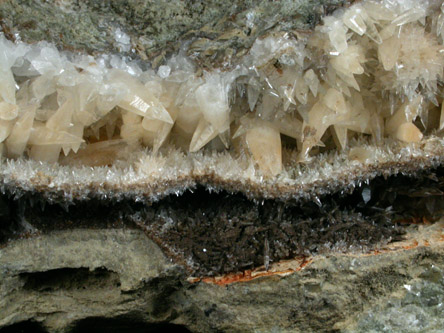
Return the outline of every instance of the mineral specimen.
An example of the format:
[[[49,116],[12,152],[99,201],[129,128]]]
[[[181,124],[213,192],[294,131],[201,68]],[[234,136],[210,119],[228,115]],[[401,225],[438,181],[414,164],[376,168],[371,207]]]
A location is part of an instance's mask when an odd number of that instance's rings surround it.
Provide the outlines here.
[[[402,248],[399,242],[422,234],[401,225],[439,221],[443,211],[444,109],[442,90],[444,62],[444,4],[440,1],[367,0],[358,2],[330,1],[321,20],[318,6],[304,0],[285,5],[286,17],[281,4],[254,0],[247,9],[241,0],[223,7],[231,16],[223,18],[211,0],[203,12],[200,27],[193,19],[199,10],[175,1],[169,8],[178,19],[167,24],[180,26],[171,35],[158,28],[157,8],[131,1],[125,9],[106,1],[101,7],[92,0],[84,4],[65,0],[56,3],[11,1],[0,2],[0,161],[1,205],[0,245],[21,246],[16,239],[82,228],[141,230],[192,280],[231,281],[219,275],[262,269],[265,276],[285,259],[309,258],[327,253],[359,253]],[[89,34],[93,42],[86,47],[85,26],[78,24],[79,36],[73,39],[66,37],[73,32],[62,24],[45,36],[32,22],[24,22],[22,14],[43,10],[65,17],[70,14],[78,20],[99,20]],[[157,17],[145,25],[137,13],[148,13]],[[371,320],[364,318],[354,324],[366,327]],[[138,284],[129,281],[121,290],[129,290]],[[123,242],[134,236],[118,233]],[[298,15],[306,18],[303,24],[296,24]],[[113,267],[122,275],[122,267],[113,262]],[[108,14],[119,19],[110,24]],[[85,14],[90,5],[95,15]],[[133,16],[134,26],[125,24]],[[95,280],[83,271],[80,275]],[[22,282],[29,287],[35,282]]]

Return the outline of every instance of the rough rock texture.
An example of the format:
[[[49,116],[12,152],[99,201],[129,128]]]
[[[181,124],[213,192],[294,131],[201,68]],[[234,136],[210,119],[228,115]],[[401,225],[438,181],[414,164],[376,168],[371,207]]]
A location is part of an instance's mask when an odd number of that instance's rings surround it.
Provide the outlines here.
[[[143,60],[155,60],[156,64],[160,63],[166,55],[178,50],[184,40],[194,40],[188,52],[205,67],[212,68],[220,66],[224,61],[244,54],[251,46],[256,38],[268,31],[286,31],[311,28],[320,21],[321,16],[350,2],[346,0],[330,0],[310,1],[306,0],[273,2],[261,0],[238,1],[198,1],[194,0],[165,2],[157,0],[139,1],[135,0],[127,1],[78,1],[74,0],[62,1],[39,1],[8,0],[0,2],[0,20],[2,29],[12,38],[20,38],[27,42],[46,40],[56,43],[60,48],[93,53],[103,52],[120,53],[138,57]]]
[[[421,308],[419,321],[412,320],[406,332],[419,332],[423,329],[437,329],[442,327],[442,311],[438,304],[442,296],[431,294],[430,290],[442,290],[444,268],[443,224],[439,223],[426,227],[420,227],[409,236],[410,240],[371,255],[333,254],[311,258],[304,268],[285,276],[273,275],[227,285],[205,282],[191,283],[181,268],[170,263],[157,247],[140,232],[127,230],[70,230],[11,242],[7,247],[0,250],[0,327],[7,329],[22,328],[54,332],[75,332],[100,328],[118,331],[171,329],[175,332],[229,332],[276,331],[327,332],[341,330],[359,331],[378,330],[385,325],[386,329],[395,330],[398,319],[393,311],[392,322],[382,316],[371,319],[371,312],[389,313],[398,299]],[[429,290],[428,294],[409,294],[410,288]],[[404,315],[400,310],[398,316]]]

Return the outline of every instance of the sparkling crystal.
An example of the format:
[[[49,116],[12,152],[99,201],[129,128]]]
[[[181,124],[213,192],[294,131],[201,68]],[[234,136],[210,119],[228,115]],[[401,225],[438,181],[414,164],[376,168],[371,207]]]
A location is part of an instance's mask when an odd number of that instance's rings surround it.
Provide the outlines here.
[[[281,134],[285,137],[284,143],[299,162],[306,162],[314,156],[330,150],[346,151],[352,146],[347,158],[365,163],[373,159],[375,155],[357,145],[362,142],[382,144],[386,139],[402,141],[410,149],[409,145],[444,129],[444,113],[441,84],[444,79],[443,10],[433,1],[419,1],[363,0],[342,8],[323,18],[322,23],[309,34],[278,32],[268,33],[255,40],[250,50],[238,58],[235,65],[208,71],[200,69],[183,50],[172,56],[156,69],[142,70],[139,63],[117,55],[90,56],[60,52],[50,43],[42,42],[31,45],[10,42],[0,34],[0,142],[2,146],[2,157],[15,158],[25,155],[40,161],[74,164],[111,165],[114,160],[136,151],[159,157],[165,152],[177,149],[197,160],[208,153],[227,150],[230,158],[250,159],[246,173],[254,176],[256,166],[262,175],[274,177],[283,172]],[[117,46],[127,53],[132,38],[117,27],[113,32]],[[97,158],[88,158],[86,154],[97,154]],[[204,154],[193,154],[204,149]]]
[[[367,29],[366,24],[364,20],[367,18],[368,19],[367,15],[364,11],[364,9],[359,6],[354,6],[348,10],[344,13],[343,20],[344,24],[349,28],[359,35],[361,36],[365,33]]]

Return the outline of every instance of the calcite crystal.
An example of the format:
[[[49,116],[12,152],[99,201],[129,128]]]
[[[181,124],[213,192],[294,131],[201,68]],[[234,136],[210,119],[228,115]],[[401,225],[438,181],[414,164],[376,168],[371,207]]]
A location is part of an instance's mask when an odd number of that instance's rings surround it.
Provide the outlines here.
[[[442,41],[443,16],[437,1],[418,3],[412,2],[366,1],[336,11],[311,33],[275,33],[256,39],[249,52],[226,70],[201,71],[183,52],[173,56],[157,69],[142,70],[138,63],[104,55],[94,57],[62,52],[46,42],[28,45],[19,41],[14,43],[1,36],[2,67],[0,115],[2,131],[3,155],[7,158],[27,157],[39,161],[53,163],[63,160],[67,164],[84,155],[78,153],[86,149],[94,155],[93,146],[122,148],[112,144],[117,140],[135,150],[148,146],[152,155],[172,147],[188,153],[225,150],[236,158],[245,155],[264,177],[275,177],[291,166],[282,156],[282,136],[290,137],[284,144],[297,152],[296,163],[304,163],[316,155],[329,150],[345,151],[352,141],[380,144],[390,138],[407,143],[420,142],[424,136],[439,136],[443,116],[438,116],[442,99],[439,93],[439,85],[443,75],[444,59]],[[113,153],[106,164],[114,164]]]

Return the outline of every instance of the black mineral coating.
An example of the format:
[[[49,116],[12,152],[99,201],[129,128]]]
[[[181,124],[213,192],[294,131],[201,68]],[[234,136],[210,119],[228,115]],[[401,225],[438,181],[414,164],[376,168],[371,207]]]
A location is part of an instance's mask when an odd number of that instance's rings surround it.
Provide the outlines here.
[[[48,204],[39,193],[26,193],[19,198],[7,193],[0,199],[0,244],[5,244],[11,239],[64,229],[83,228],[124,228],[141,229],[164,250],[165,254],[186,267],[192,276],[208,276],[240,271],[264,266],[280,260],[334,251],[366,251],[392,241],[401,240],[407,226],[418,221],[432,221],[444,211],[444,167],[412,176],[397,175],[388,178],[378,177],[366,184],[356,187],[352,194],[338,193],[322,197],[316,202],[307,201],[251,200],[241,193],[210,192],[203,186],[186,192],[179,196],[172,195],[150,204],[125,200],[117,202],[96,199],[75,202],[70,205]]]

